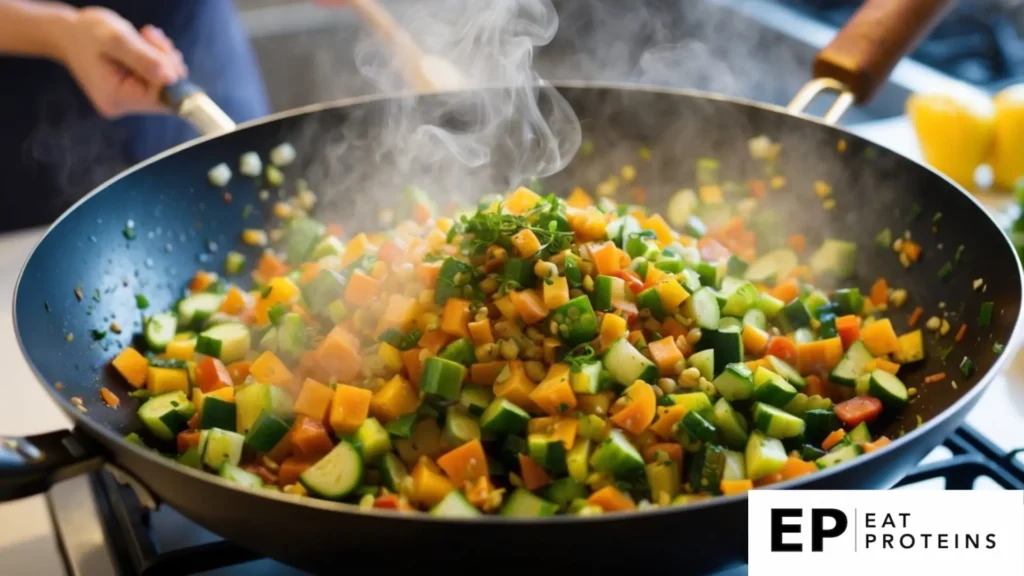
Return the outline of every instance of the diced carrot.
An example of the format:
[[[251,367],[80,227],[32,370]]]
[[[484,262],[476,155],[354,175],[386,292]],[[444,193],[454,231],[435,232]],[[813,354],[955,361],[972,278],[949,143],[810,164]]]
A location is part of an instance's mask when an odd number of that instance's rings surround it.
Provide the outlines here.
[[[786,303],[791,301],[799,296],[799,282],[794,278],[788,278],[788,279],[778,282],[771,292],[772,296]]]
[[[754,487],[763,487],[772,485],[783,481],[783,477],[781,473],[775,473],[763,477],[753,482]]]
[[[836,404],[834,410],[837,417],[847,426],[852,428],[863,422],[871,422],[875,420],[882,411],[882,404],[878,399],[868,396],[858,396]]]
[[[529,259],[541,249],[541,243],[532,230],[524,228],[511,237],[511,241],[517,252],[521,257]]]
[[[681,465],[683,460],[683,452],[682,445],[677,443],[656,443],[647,447],[644,451],[644,457],[646,462],[654,462],[657,458],[657,452],[663,452],[671,460]]]
[[[955,336],[955,341],[958,342],[962,341],[965,336],[967,331],[967,327],[966,322],[960,326]]]
[[[566,199],[566,204],[571,207],[576,208],[584,208],[593,206],[594,201],[586,191],[579,187],[575,187]]]
[[[197,410],[189,420],[187,423],[187,428],[190,430],[196,430],[199,428],[200,412]]]
[[[239,385],[243,384],[249,375],[252,362],[246,361],[238,361],[227,365],[227,369],[232,381],[233,385]]]
[[[610,240],[602,244],[596,245],[591,245],[591,255],[599,274],[606,275],[613,275],[621,269],[621,262],[619,250]]]
[[[135,388],[141,388],[145,386],[149,366],[149,362],[143,355],[133,348],[125,347],[112,362],[115,369]]]
[[[475,363],[470,366],[470,381],[475,384],[489,386],[493,385],[501,372],[509,363],[505,361],[495,361],[491,362]]]
[[[489,475],[486,453],[479,439],[475,439],[448,452],[437,459],[437,464],[448,476],[456,486],[463,486],[466,482],[470,482]]]
[[[437,283],[442,262],[440,261],[434,261],[432,262],[422,262],[416,265],[416,273],[419,280],[426,288],[431,289],[435,288]]]
[[[806,462],[794,456],[789,456],[786,462],[780,470],[781,475],[783,480],[789,480],[815,472],[818,467],[812,462]]]
[[[907,259],[912,263],[917,262],[921,255],[922,249],[921,245],[910,240],[905,239],[902,244],[901,253],[907,256]]]
[[[310,378],[306,378],[302,385],[294,404],[294,413],[307,416],[316,420],[324,421],[331,406],[331,402],[333,393],[330,387]]]
[[[422,363],[420,359],[420,353],[422,349],[417,347],[401,352],[402,362],[410,380],[414,385],[418,385],[421,376],[422,368]]]
[[[533,289],[522,290],[508,294],[518,314],[526,324],[534,324],[542,320],[547,317],[548,311],[542,300]]]
[[[401,294],[394,293],[389,295],[385,311],[377,325],[376,332],[378,335],[389,329],[394,328],[406,332],[414,320],[419,309],[419,302],[414,298],[405,296]]]
[[[666,337],[649,343],[648,347],[651,357],[659,369],[661,375],[668,376],[675,373],[676,364],[683,359],[683,355],[677,346],[673,337],[668,336]]]
[[[878,356],[898,352],[900,349],[898,338],[889,318],[884,318],[871,323],[861,330],[861,339],[873,355]]]
[[[913,311],[911,315],[908,320],[908,326],[913,327],[916,325],[920,318],[923,314],[923,307],[917,306]]]
[[[619,270],[612,275],[624,280],[628,289],[635,295],[641,293],[645,288],[645,281],[634,271],[628,268]]]
[[[620,428],[634,435],[642,433],[653,422],[656,411],[656,397],[652,387],[644,381],[638,380],[624,391],[624,395],[629,399],[629,403],[610,418],[611,422]]]
[[[923,382],[926,384],[930,384],[944,380],[947,376],[945,372],[940,372],[938,373],[930,374],[924,378]]]
[[[339,381],[350,381],[357,376],[361,368],[362,358],[359,349],[359,340],[342,326],[336,326],[327,335],[317,348],[316,352],[319,363],[329,375]]]
[[[416,388],[400,375],[396,375],[374,393],[370,402],[370,411],[377,419],[386,422],[416,410],[419,406],[420,400]]]
[[[689,410],[685,405],[679,404],[668,406],[658,406],[656,410],[657,414],[657,418],[649,425],[648,429],[661,439],[665,440],[669,440],[673,438],[672,429],[676,423],[680,421]]]
[[[782,336],[777,336],[770,339],[767,350],[767,354],[775,356],[790,364],[796,363],[798,356],[797,346],[792,339]]]
[[[576,404],[576,397],[570,385],[570,367],[565,364],[556,364],[551,366],[546,377],[529,395],[534,404],[549,415],[556,415],[565,413],[575,408]]]
[[[757,356],[763,355],[768,345],[769,337],[767,332],[751,324],[744,325],[742,333],[742,339],[745,349],[751,353]]]
[[[276,256],[271,250],[264,250],[257,263],[256,272],[259,278],[266,280],[270,280],[271,278],[283,276],[290,271],[290,267]]]
[[[268,350],[262,353],[252,364],[249,369],[249,374],[259,382],[281,386],[291,381],[292,375],[285,363],[272,352]]]
[[[366,306],[372,303],[376,298],[380,290],[380,281],[357,270],[351,276],[345,290],[344,297],[347,302],[355,306]]]
[[[686,328],[673,317],[669,317],[664,321],[662,323],[661,333],[676,339],[680,336],[685,335],[687,331]]]
[[[111,408],[117,408],[120,404],[120,400],[118,396],[106,387],[101,387],[100,392],[102,399],[107,406]]]
[[[870,288],[869,297],[871,301],[875,306],[879,306],[885,304],[888,298],[888,284],[886,278],[878,278]]]
[[[470,302],[466,300],[458,298],[449,298],[444,306],[441,322],[441,330],[446,333],[457,338],[465,337],[469,334],[467,325],[471,316],[470,309]]]
[[[841,429],[837,429],[829,434],[822,443],[822,447],[825,451],[829,450],[837,444],[844,438],[846,434],[845,430]]]
[[[205,394],[221,388],[233,386],[233,380],[230,373],[225,365],[219,359],[211,357],[205,357],[197,363],[195,369],[195,382]],[[269,381],[263,381],[267,383],[272,383]]]
[[[443,500],[455,487],[449,479],[443,475],[434,462],[428,456],[421,456],[411,473],[413,484],[412,500],[431,507]]]
[[[204,271],[201,270],[196,272],[189,285],[189,290],[193,292],[200,292],[204,291],[216,282],[219,276],[216,273]]]
[[[595,492],[588,497],[587,502],[590,505],[596,506],[607,512],[624,511],[634,510],[636,506],[634,502],[630,496],[620,491],[612,485],[608,485]]]
[[[227,314],[234,315],[242,314],[249,305],[249,301],[246,293],[241,290],[236,286],[231,286],[228,290],[222,303],[219,310]]]
[[[840,337],[833,337],[828,339],[796,344],[797,354],[797,368],[803,374],[822,371],[829,371],[839,363],[843,355],[843,347]]]
[[[418,342],[418,346],[430,350],[435,356],[446,344],[450,337],[448,334],[440,330],[436,330],[424,333]]]
[[[336,384],[329,410],[329,423],[336,434],[341,435],[354,433],[361,427],[368,417],[373,396],[371,390],[343,384]]]
[[[494,339],[489,318],[485,318],[479,321],[469,323],[468,326],[469,333],[474,345],[479,346],[485,344],[494,343]]]
[[[837,332],[842,342],[844,349],[847,348],[860,338],[860,318],[855,315],[851,314],[838,317],[834,320]]]
[[[298,416],[290,432],[290,438],[293,451],[297,454],[309,456],[321,456],[330,452],[333,447],[333,443],[322,421],[307,417]]]
[[[723,495],[734,495],[743,493],[753,489],[753,482],[749,479],[744,479],[740,480],[720,480],[720,490]]]
[[[823,379],[813,374],[812,374],[805,377],[806,387],[801,391],[808,395],[824,395],[825,392]]]
[[[400,499],[399,495],[387,493],[389,494],[383,494],[375,498],[373,506],[375,508],[381,509],[398,510],[400,506]]]
[[[789,247],[798,253],[802,253],[806,248],[806,237],[802,234],[794,234],[789,237],[788,242]]]
[[[868,442],[863,444],[864,453],[870,453],[880,449],[890,444],[891,444],[891,440],[885,436],[881,436],[872,442]]]
[[[312,261],[310,262],[303,262],[299,267],[300,272],[299,281],[299,285],[305,285],[311,282],[323,270],[323,266],[318,262]]]
[[[493,390],[496,396],[506,398],[520,407],[526,409],[535,408],[530,396],[537,386],[526,374],[522,361],[515,360],[508,363],[509,374],[507,378],[500,381],[496,381]]]
[[[176,439],[177,449],[179,453],[183,453],[193,446],[198,446],[200,435],[200,430],[184,430],[177,434]]]
[[[529,490],[536,490],[545,486],[551,482],[551,478],[543,468],[538,463],[528,456],[524,454],[519,454],[518,456],[520,467],[520,474],[522,478],[524,487]]]

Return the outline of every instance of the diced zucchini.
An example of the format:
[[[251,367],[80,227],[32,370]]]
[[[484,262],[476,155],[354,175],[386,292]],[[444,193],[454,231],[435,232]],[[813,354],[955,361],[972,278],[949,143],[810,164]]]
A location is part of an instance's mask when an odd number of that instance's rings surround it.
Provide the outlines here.
[[[516,434],[524,431],[530,418],[529,414],[506,398],[500,397],[494,399],[480,417],[480,427],[485,432],[499,435]]]
[[[690,437],[706,442],[711,442],[716,438],[717,432],[717,428],[707,419],[699,413],[695,411],[691,411],[686,413],[680,423]]]
[[[742,332],[743,326],[742,321],[737,318],[729,316],[725,316],[721,318],[719,325],[719,331],[734,332]]]
[[[668,458],[663,458],[647,464],[645,470],[648,485],[651,495],[652,501],[656,503],[670,502],[681,490],[681,472],[679,463]]]
[[[737,317],[742,317],[745,313],[756,305],[759,293],[754,285],[748,281],[730,277],[723,278],[721,293],[726,299],[726,305],[722,308],[721,313],[728,316]]]
[[[846,444],[837,448],[816,460],[815,463],[819,469],[825,469],[837,465],[855,458],[863,453],[863,447],[859,444]]]
[[[276,329],[277,331],[277,344],[278,350],[286,359],[297,360],[307,349],[306,327],[300,315],[296,313],[289,312],[284,315]]]
[[[600,443],[591,456],[590,464],[596,471],[609,474],[618,479],[631,480],[644,473],[644,463],[640,454],[623,432],[616,429],[611,431],[608,437]]]
[[[798,265],[797,255],[791,250],[786,248],[780,248],[767,253],[756,260],[746,269],[745,278],[753,282],[768,284],[772,284],[777,278],[786,274]]]
[[[453,361],[463,365],[468,366],[476,362],[475,350],[472,341],[467,338],[459,338],[451,343],[442,350],[438,356],[441,358]]]
[[[783,378],[777,374],[763,367],[759,367],[754,374],[754,398],[759,402],[768,404],[779,407],[784,406],[796,396],[797,390]]]
[[[462,493],[458,490],[452,490],[437,504],[429,511],[430,515],[439,517],[450,518],[471,518],[483,515],[476,507],[472,505]]]
[[[841,427],[841,424],[833,409],[827,410],[808,410],[803,413],[803,418],[806,424],[804,435],[808,443],[817,446],[832,432]]]
[[[729,448],[740,449],[745,446],[749,435],[747,423],[743,415],[735,411],[727,400],[723,397],[718,399],[713,408],[712,421],[720,432],[724,442]]]
[[[514,491],[502,508],[500,514],[507,517],[533,518],[551,516],[555,514],[558,510],[558,505],[552,502],[547,501],[520,487]]]
[[[312,260],[318,260],[325,257],[332,256],[340,256],[344,254],[345,246],[344,242],[336,236],[332,235],[325,235],[314,248],[310,258]]]
[[[856,265],[856,243],[827,238],[819,249],[811,256],[809,263],[813,273],[817,276],[830,275],[840,279],[848,278],[853,275]]]
[[[806,411],[815,409],[826,410],[832,408],[832,401],[819,395],[808,396],[802,393],[798,393],[792,400],[783,407],[783,410],[798,417],[802,417]]]
[[[663,320],[666,316],[666,312],[659,294],[653,286],[644,290],[637,295],[636,302],[638,308],[650,311],[652,317],[658,320]]]
[[[158,352],[163,352],[167,346],[174,338],[177,327],[177,317],[171,313],[163,313],[151,316],[146,320],[144,328],[144,335],[147,346],[151,351]]]
[[[375,417],[369,417],[360,425],[355,434],[355,439],[361,452],[364,461],[372,463],[385,454],[390,452],[392,448],[390,437],[388,433]]]
[[[702,377],[710,381],[715,380],[715,352],[713,347],[708,349],[696,352],[689,357],[688,362],[689,366],[697,368]]]
[[[544,491],[545,498],[559,506],[559,509],[566,510],[574,499],[586,499],[587,493],[586,486],[581,482],[569,477],[555,479]]]
[[[215,326],[206,330],[199,334],[195,352],[218,358],[225,363],[231,363],[245,358],[251,347],[251,336],[248,327],[239,323],[228,323]]]
[[[466,367],[456,362],[435,356],[427,358],[424,364],[420,382],[420,390],[447,400],[453,401],[458,399],[466,372]]]
[[[722,480],[743,480],[747,478],[745,459],[745,454],[732,450],[725,451],[725,464],[722,475]],[[745,443],[743,447],[745,450]]]
[[[594,281],[594,303],[597,310],[605,311],[609,311],[613,309],[613,303],[626,300],[625,291],[625,282],[622,278],[604,275],[598,275]]]
[[[899,344],[899,350],[893,354],[893,359],[902,364],[907,364],[917,362],[923,360],[925,356],[922,333],[920,329],[899,336],[898,340]]]
[[[302,288],[303,297],[309,310],[318,314],[322,314],[326,312],[331,303],[339,299],[344,293],[345,281],[342,275],[332,270],[324,269],[311,281]]]
[[[300,483],[315,496],[331,500],[341,500],[356,489],[360,484],[363,473],[363,462],[359,452],[354,445],[346,440],[342,440],[326,455],[300,475]]]
[[[776,473],[782,468],[787,459],[787,454],[780,440],[766,436],[760,432],[754,431],[750,435],[745,451],[746,471],[749,478],[753,480],[757,480]]]
[[[184,429],[195,412],[194,406],[182,391],[175,391],[151,397],[138,408],[138,416],[155,437],[167,441],[173,440],[177,433]]]
[[[177,304],[177,323],[182,328],[198,329],[202,327],[208,318],[218,311],[224,299],[224,295],[213,293],[204,292],[193,294],[184,298]]]
[[[908,401],[908,392],[906,387],[898,377],[885,371],[880,369],[876,369],[870,373],[869,395],[879,399],[887,409],[895,410],[899,410],[905,407]]]
[[[865,374],[867,365],[874,357],[863,342],[859,340],[852,343],[845,353],[843,357],[830,374],[830,380],[840,385],[848,387],[854,387],[857,379]]]
[[[206,437],[200,441],[203,463],[208,467],[214,470],[219,470],[223,464],[227,463],[237,466],[241,458],[245,437],[235,432],[213,428],[200,433]]]
[[[217,428],[234,431],[236,424],[236,407],[234,402],[229,402],[213,396],[204,396],[203,399],[200,419],[199,424],[200,429],[204,429]]]
[[[741,278],[743,277],[750,264],[738,256],[732,255],[728,258],[727,262],[726,275]]]
[[[773,355],[767,355],[765,358],[771,367],[772,371],[776,373],[797,389],[803,389],[806,385],[806,380],[801,376],[799,372],[788,363],[781,359]]]
[[[147,371],[146,384],[148,391],[156,395],[176,391],[187,392],[190,387],[190,379],[187,363],[176,362],[163,366],[155,366],[152,361]]]
[[[806,444],[801,447],[800,456],[802,460],[809,461],[814,461],[820,458],[826,454],[826,452],[818,447]]]
[[[757,309],[761,311],[765,314],[766,318],[771,319],[777,316],[785,306],[784,302],[766,293],[761,293],[758,298]]]
[[[544,433],[533,433],[528,435],[527,439],[529,456],[544,468],[555,474],[565,473],[567,464],[566,459],[567,455],[564,445],[561,440]]]
[[[571,450],[570,449],[566,457],[567,465],[567,470],[569,477],[574,479],[579,482],[585,482],[590,473],[589,464],[591,453],[592,442],[590,439],[581,437],[576,439]]]
[[[643,355],[623,337],[611,344],[602,359],[604,367],[621,386],[630,386],[637,380],[642,380],[653,383],[658,375],[658,370],[654,363]]]
[[[777,438],[792,438],[803,434],[805,427],[804,421],[800,418],[787,413],[780,409],[757,401],[753,408],[753,424],[759,430],[770,436]]]
[[[383,485],[389,490],[394,493],[399,493],[402,482],[409,475],[405,465],[399,457],[392,453],[385,453],[378,466]]]
[[[742,323],[745,327],[749,325],[760,330],[767,330],[767,317],[764,311],[757,308],[752,308],[745,313],[742,320]]]
[[[295,265],[306,260],[323,237],[324,227],[322,223],[311,218],[293,218],[288,224],[285,230],[286,253],[289,262]]]
[[[738,329],[709,330],[702,330],[702,336],[696,347],[701,351],[709,348],[714,348],[714,375],[722,373],[728,364],[742,362],[744,357],[744,350],[741,333]]]
[[[262,479],[258,476],[233,464],[227,462],[220,467],[219,474],[221,477],[241,486],[249,488],[262,488],[264,484]]]
[[[726,400],[730,401],[745,400],[750,398],[754,391],[753,375],[751,370],[745,363],[732,363],[727,365],[723,371],[713,382],[718,393]]]
[[[844,440],[850,443],[859,443],[861,444],[873,441],[872,440],[871,434],[866,423],[865,422],[861,422],[848,433],[844,436]]]
[[[188,467],[200,470],[202,469],[202,462],[200,452],[198,446],[190,446],[184,453],[180,454],[177,458],[178,463]]]
[[[259,452],[269,452],[289,433],[290,423],[264,410],[245,434],[245,444]]]
[[[779,323],[784,332],[791,332],[803,327],[809,326],[811,321],[811,315],[805,303],[798,298],[796,298],[785,305],[778,317]]]
[[[600,361],[595,360],[591,362],[580,365],[578,371],[574,369],[571,373],[570,378],[570,384],[574,392],[578,394],[597,394],[601,389],[601,373],[603,366]]]
[[[460,393],[459,404],[464,410],[472,416],[478,417],[483,414],[494,399],[494,395],[491,389],[492,388],[467,384]]]
[[[859,289],[854,288],[836,290],[832,295],[832,300],[836,305],[836,310],[837,314],[842,315],[854,314],[859,315],[863,309],[864,299]]]
[[[476,420],[460,411],[454,407],[449,407],[446,413],[445,424],[443,431],[443,437],[448,446],[456,447],[474,440],[480,439],[481,435],[481,430],[479,425]]]
[[[713,408],[709,398],[704,392],[690,392],[692,393],[674,394],[669,396],[675,405],[681,405],[686,406],[689,412],[697,412],[707,419],[712,418]]]
[[[713,330],[718,329],[721,316],[721,312],[717,298],[714,291],[710,288],[704,287],[694,292],[682,305],[682,314],[687,317],[694,319],[697,326],[706,330]]]
[[[250,430],[262,413],[266,412],[284,421],[289,421],[293,413],[293,400],[286,390],[280,387],[258,382],[245,385],[236,389],[235,399],[237,419],[235,430],[244,434]]]
[[[690,469],[690,480],[691,488],[695,491],[714,494],[720,493],[720,486],[726,463],[726,448],[712,444],[706,444],[702,450],[698,451]]]

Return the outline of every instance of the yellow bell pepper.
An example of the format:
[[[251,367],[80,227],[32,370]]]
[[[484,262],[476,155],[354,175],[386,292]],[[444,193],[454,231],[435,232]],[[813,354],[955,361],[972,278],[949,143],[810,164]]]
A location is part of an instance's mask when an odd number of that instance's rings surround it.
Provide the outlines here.
[[[977,168],[988,160],[995,136],[995,111],[989,98],[980,96],[975,99],[959,99],[943,94],[914,94],[907,100],[906,109],[918,138],[925,161],[968,189],[976,187],[974,175]]]
[[[1005,88],[994,97],[995,111],[995,140],[990,163],[992,167],[995,185],[1005,189],[1013,189],[1017,182],[1024,177],[1024,83]]]

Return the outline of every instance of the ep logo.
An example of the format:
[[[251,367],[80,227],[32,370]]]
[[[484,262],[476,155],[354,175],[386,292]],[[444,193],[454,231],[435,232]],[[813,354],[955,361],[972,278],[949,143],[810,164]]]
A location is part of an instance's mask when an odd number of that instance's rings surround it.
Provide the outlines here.
[[[806,511],[800,508],[772,508],[770,512],[771,516],[771,530],[770,551],[775,552],[804,552],[807,539],[804,535],[806,526],[809,537],[809,551],[814,552],[823,552],[825,539],[837,538],[846,532],[849,522],[845,512],[832,508],[813,508]]]

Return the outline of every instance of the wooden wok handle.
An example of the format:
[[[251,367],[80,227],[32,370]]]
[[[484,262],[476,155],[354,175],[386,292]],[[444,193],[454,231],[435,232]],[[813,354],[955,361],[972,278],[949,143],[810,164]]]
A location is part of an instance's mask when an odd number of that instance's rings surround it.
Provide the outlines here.
[[[209,135],[229,132],[235,129],[236,124],[206,93],[202,88],[186,79],[182,79],[163,88],[160,93],[160,101],[174,113],[191,124],[201,135]]]
[[[829,44],[816,57],[813,66],[814,78],[829,78],[840,81],[852,94],[857,104],[869,101],[902,57],[912,51],[951,8],[956,0],[865,0],[863,4]]]

